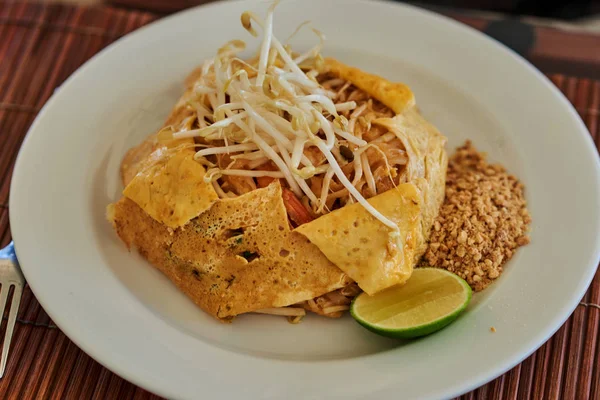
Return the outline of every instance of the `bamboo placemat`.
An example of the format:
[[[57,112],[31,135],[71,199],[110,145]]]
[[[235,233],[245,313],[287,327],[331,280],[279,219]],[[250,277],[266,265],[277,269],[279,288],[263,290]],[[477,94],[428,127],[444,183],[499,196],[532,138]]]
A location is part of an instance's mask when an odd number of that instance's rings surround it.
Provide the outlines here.
[[[24,136],[37,113],[58,86],[84,62],[111,42],[156,18],[153,14],[137,11],[125,11],[108,7],[86,8],[52,4],[0,2],[0,246],[6,245],[11,239],[8,215],[9,184],[16,155]],[[27,287],[20,308],[6,374],[0,382],[0,397],[14,399],[61,399],[158,399],[158,397],[124,380],[101,366],[74,345],[53,323]],[[461,399],[600,399],[600,347],[597,340],[600,327],[600,273],[596,275],[591,287],[569,320],[544,346],[513,370],[475,391],[461,397]],[[600,106],[600,81],[551,74],[552,80],[575,106],[588,127],[597,147],[600,148],[599,122]],[[5,315],[0,331],[4,331]]]

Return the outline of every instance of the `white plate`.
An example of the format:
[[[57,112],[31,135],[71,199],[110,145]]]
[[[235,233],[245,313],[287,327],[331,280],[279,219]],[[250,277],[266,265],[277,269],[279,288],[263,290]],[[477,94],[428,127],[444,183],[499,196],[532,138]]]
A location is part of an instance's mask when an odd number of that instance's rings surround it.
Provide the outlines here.
[[[552,335],[571,313],[589,285],[597,265],[600,246],[600,178],[598,158],[589,134],[569,103],[544,76],[510,51],[465,26],[422,10],[396,4],[367,1],[285,1],[278,7],[275,30],[283,39],[307,18],[328,36],[325,53],[362,68],[410,84],[424,113],[449,137],[451,148],[468,138],[524,181],[533,219],[532,244],[518,251],[500,280],[475,298],[467,313],[447,329],[421,340],[400,343],[380,338],[362,329],[349,317],[332,321],[312,316],[297,327],[278,317],[247,315],[229,325],[218,323],[191,304],[169,281],[135,254],[129,254],[104,218],[105,206],[119,197],[118,165],[126,149],[157,129],[180,94],[182,77],[229,39],[250,37],[239,25],[239,13],[249,8],[263,14],[267,4],[260,0],[247,3],[225,2],[189,10],[141,29],[102,52],[73,75],[49,101],[32,126],[19,155],[11,189],[10,218],[18,253],[27,279],[40,302],[63,331],[88,354],[123,377],[154,392],[172,398],[356,398],[389,396],[420,399],[450,397],[482,385],[520,362]],[[296,40],[297,48],[308,48],[315,38],[305,34]]]

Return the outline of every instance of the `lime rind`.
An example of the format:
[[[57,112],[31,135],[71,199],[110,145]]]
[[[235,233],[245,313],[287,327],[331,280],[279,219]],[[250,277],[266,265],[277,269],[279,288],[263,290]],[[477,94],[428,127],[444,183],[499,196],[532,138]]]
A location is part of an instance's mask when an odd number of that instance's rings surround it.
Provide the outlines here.
[[[436,332],[444,328],[456,320],[461,313],[465,310],[470,302],[472,295],[472,290],[466,281],[458,276],[442,269],[438,270],[451,275],[463,286],[466,295],[466,299],[460,306],[451,312],[434,320],[421,325],[404,328],[388,328],[366,321],[356,313],[355,302],[362,296],[367,295],[363,293],[353,300],[350,308],[350,312],[353,318],[361,325],[367,329],[379,335],[399,339],[412,339],[428,335]]]

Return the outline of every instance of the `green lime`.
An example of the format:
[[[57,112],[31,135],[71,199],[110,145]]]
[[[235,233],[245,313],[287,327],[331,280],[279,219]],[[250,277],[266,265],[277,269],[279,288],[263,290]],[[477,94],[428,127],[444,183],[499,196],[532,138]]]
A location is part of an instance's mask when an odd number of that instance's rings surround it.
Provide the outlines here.
[[[461,312],[465,310],[471,298],[472,291],[468,284],[461,278],[454,274],[442,269],[432,268],[419,268],[414,271],[410,279],[404,284],[387,289],[372,296],[362,293],[354,299],[350,311],[355,320],[368,329],[378,334],[389,337],[406,339],[419,337],[433,333],[443,328],[455,320]]]

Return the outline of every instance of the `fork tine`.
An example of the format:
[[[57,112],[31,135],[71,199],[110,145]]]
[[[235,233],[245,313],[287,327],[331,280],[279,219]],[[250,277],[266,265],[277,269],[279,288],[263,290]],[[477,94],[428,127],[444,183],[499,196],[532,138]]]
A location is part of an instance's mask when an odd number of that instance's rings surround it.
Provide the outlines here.
[[[3,317],[9,291],[10,291],[10,285],[9,283],[5,283],[1,285],[0,286],[0,317],[4,318]],[[4,372],[4,363],[0,363],[0,378],[3,376]],[[3,350],[6,347],[4,343]],[[4,355],[2,355],[2,359],[4,359]],[[1,323],[1,318],[0,321]]]
[[[5,284],[0,283],[0,323],[1,321],[2,316],[3,317],[6,304],[11,284],[9,283],[3,283]]]
[[[4,374],[13,333],[15,323],[21,299],[22,291],[22,286],[17,284],[14,287],[12,301],[10,307],[9,315],[6,329],[0,362],[0,378],[2,378]],[[7,286],[7,290],[2,290],[2,293],[0,301],[3,313],[10,285],[3,285]]]

